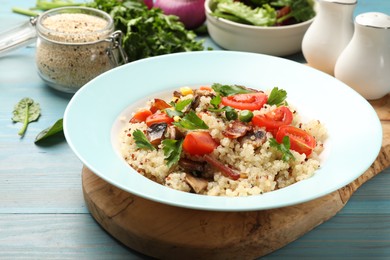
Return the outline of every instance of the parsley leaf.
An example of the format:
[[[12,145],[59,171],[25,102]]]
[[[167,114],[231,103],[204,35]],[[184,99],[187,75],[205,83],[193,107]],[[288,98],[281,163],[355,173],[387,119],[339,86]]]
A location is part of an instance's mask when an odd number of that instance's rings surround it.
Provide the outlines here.
[[[179,161],[182,150],[182,147],[183,139],[179,140],[170,139],[166,139],[162,141],[163,146],[163,150],[165,158],[167,161],[168,168],[175,164]]]
[[[216,92],[220,94],[222,96],[228,96],[238,94],[253,93],[254,91],[248,89],[242,86],[236,85],[223,85],[218,83],[214,83],[212,86],[212,89]]]
[[[216,95],[210,100],[210,104],[212,105],[214,109],[218,109],[219,106],[222,100],[220,95],[218,94]]]
[[[274,87],[271,92],[268,98],[267,104],[271,105],[275,105],[278,106],[286,104],[285,98],[286,100],[287,96],[287,92],[284,90],[277,87]]]
[[[280,145],[274,138],[270,138],[270,146],[275,148],[281,152],[282,154],[282,160],[284,161],[288,161],[291,159],[293,159],[294,161],[295,158],[291,152],[290,149],[290,140],[288,136],[284,136],[282,143]]]
[[[138,148],[142,149],[151,150],[155,150],[155,148],[148,140],[145,135],[141,130],[138,129],[133,132],[133,136],[136,144]]]
[[[168,116],[172,118],[175,116],[183,116],[183,112],[182,111],[187,105],[191,104],[192,100],[193,99],[186,99],[177,103],[173,102],[172,102],[169,104],[173,107],[165,109],[165,111],[168,115]]]
[[[173,105],[176,111],[182,111],[187,105],[192,104],[190,103],[194,100],[190,99],[185,99],[177,103],[173,103],[175,104]]]
[[[179,127],[190,130],[203,129],[207,129],[209,128],[203,120],[198,117],[194,111],[191,111],[183,117],[179,122],[174,122],[173,124]]]
[[[180,22],[179,17],[172,15],[165,15],[160,8],[153,8],[149,9],[142,1],[130,0],[94,0],[86,5],[89,7],[97,8],[110,14],[113,18],[116,30],[121,30],[123,33],[123,38],[122,45],[128,57],[129,62],[149,57],[172,53],[191,51],[200,51],[204,50],[203,44],[204,40],[197,40],[196,35],[194,31],[186,30],[184,24]]]

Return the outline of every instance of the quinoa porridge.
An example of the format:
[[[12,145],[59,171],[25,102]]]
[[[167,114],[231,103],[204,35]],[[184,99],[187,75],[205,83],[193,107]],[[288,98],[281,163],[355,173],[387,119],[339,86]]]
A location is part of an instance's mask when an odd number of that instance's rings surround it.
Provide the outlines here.
[[[318,120],[314,119],[303,123],[298,112],[286,100],[287,93],[283,90],[275,88],[266,92],[250,89],[243,86],[214,84],[210,86],[202,86],[198,88],[183,87],[173,92],[172,100],[164,100],[157,97],[151,100],[143,107],[134,112],[131,118],[124,119],[128,122],[120,135],[120,152],[127,163],[145,177],[168,187],[186,192],[217,196],[246,196],[260,194],[283,188],[312,176],[320,166],[319,156],[323,149],[323,144],[327,137],[326,127]]]

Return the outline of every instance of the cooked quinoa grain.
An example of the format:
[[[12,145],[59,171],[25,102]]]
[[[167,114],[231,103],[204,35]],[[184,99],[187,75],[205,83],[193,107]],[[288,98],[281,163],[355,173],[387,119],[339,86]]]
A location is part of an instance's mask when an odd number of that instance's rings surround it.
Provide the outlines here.
[[[205,93],[193,88],[193,93],[184,96],[180,95],[177,104],[186,99],[192,99],[191,103],[181,111],[181,120],[193,110],[208,128],[200,130],[186,129],[176,123],[166,123],[166,129],[162,132],[159,141],[151,140],[149,134],[153,125],[150,121],[151,116],[140,118],[141,113],[137,110],[130,119],[128,117],[129,122],[120,134],[121,145],[120,152],[129,165],[146,177],[168,187],[186,192],[192,192],[205,195],[220,196],[247,196],[260,194],[283,188],[300,181],[311,177],[320,166],[319,154],[323,151],[327,133],[325,126],[319,120],[313,120],[306,122],[301,121],[298,111],[288,106],[289,112],[294,116],[288,124],[297,129],[304,130],[305,134],[316,140],[308,156],[303,152],[290,150],[294,159],[284,160],[281,151],[271,144],[271,139],[275,138],[275,132],[269,132],[267,127],[256,125],[255,121],[249,122],[239,122],[235,120],[227,120],[223,111],[215,111],[216,106],[211,104],[217,94],[213,89]],[[215,145],[210,153],[192,155],[186,146],[186,139],[193,131],[198,132],[207,132]],[[164,152],[165,140],[175,140],[179,142],[184,139],[182,151],[174,164],[169,168],[166,160],[170,160]],[[145,134],[146,138],[153,143],[155,148],[151,150],[140,148],[132,134],[138,130]],[[165,109],[159,110],[161,102],[154,98],[141,111],[149,110],[152,117],[156,117],[156,113],[164,114]],[[264,104],[260,109],[254,110],[253,114],[262,116],[277,111],[278,106],[271,104]],[[226,167],[216,167],[214,161]],[[239,175],[229,175],[230,170]],[[224,108],[224,104],[219,104],[218,109]],[[236,137],[231,134],[240,132]]]

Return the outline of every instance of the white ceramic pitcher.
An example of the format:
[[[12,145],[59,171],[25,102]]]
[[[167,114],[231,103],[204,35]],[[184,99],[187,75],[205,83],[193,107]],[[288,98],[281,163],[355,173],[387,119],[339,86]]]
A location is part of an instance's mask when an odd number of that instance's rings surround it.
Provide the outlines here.
[[[317,14],[312,24],[308,29],[304,36],[302,43],[302,51],[306,60],[310,66],[325,72],[331,75],[334,75],[334,67],[339,55],[347,45],[351,39],[354,31],[353,18],[353,13],[357,3],[357,0],[317,0],[316,7]]]
[[[355,20],[355,31],[351,41],[341,54],[337,61],[335,69],[335,77],[352,87],[364,97],[369,100],[381,98],[390,92],[390,16],[383,13],[375,12],[371,12],[358,15]]]

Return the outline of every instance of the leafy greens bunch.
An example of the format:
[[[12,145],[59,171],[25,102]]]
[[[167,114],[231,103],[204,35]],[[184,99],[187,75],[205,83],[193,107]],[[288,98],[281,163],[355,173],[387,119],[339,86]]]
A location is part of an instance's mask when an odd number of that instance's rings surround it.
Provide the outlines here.
[[[43,11],[54,8],[72,6],[85,6],[102,10],[110,14],[114,21],[116,30],[120,30],[124,33],[123,42],[123,46],[130,62],[139,59],[165,54],[189,51],[199,51],[204,50],[203,40],[197,40],[195,32],[190,30],[185,29],[184,23],[180,22],[179,17],[172,15],[165,15],[161,9],[157,8],[148,8],[143,0],[93,0],[86,3],[80,3],[80,1],[66,0],[37,0],[35,6],[29,9],[25,9],[14,7],[13,12],[30,16],[34,16],[38,15]]]
[[[123,42],[124,49],[127,54],[130,62],[132,61],[148,57],[171,53],[190,51],[199,51],[204,49],[203,45],[203,41],[196,41],[196,34],[192,31],[186,29],[177,16],[163,14],[162,10],[157,8],[148,9],[146,5],[135,0],[95,0],[87,5],[99,9],[108,13],[113,17],[116,29],[122,31],[124,35]]]
[[[235,22],[240,23],[258,26],[271,26],[282,25],[290,23],[297,23],[309,20],[315,16],[314,5],[314,0],[238,0],[240,1],[232,0],[214,0],[212,8],[214,16],[230,20]]]

